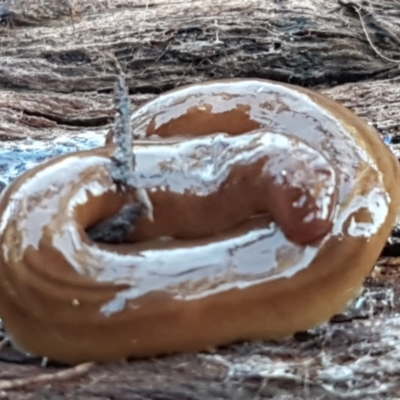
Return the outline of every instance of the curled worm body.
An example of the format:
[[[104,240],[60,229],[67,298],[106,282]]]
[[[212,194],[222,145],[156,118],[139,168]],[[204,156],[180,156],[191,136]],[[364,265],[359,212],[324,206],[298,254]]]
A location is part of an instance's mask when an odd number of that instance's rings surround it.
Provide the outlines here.
[[[91,242],[86,232],[89,227],[113,215],[127,203],[127,197],[117,191],[109,172],[112,145],[56,158],[25,173],[3,192],[0,201],[0,315],[15,345],[31,353],[70,363],[89,360],[112,361],[131,356],[143,357],[176,352],[203,350],[233,341],[284,337],[320,324],[344,308],[349,300],[356,296],[379,255],[396,219],[400,202],[399,167],[395,158],[373,130],[350,111],[333,101],[306,89],[259,80],[229,80],[193,85],[164,94],[135,111],[132,117],[132,126],[135,132],[136,180],[139,188],[146,190],[153,206],[153,222],[143,216],[135,222],[125,244],[111,244]]]

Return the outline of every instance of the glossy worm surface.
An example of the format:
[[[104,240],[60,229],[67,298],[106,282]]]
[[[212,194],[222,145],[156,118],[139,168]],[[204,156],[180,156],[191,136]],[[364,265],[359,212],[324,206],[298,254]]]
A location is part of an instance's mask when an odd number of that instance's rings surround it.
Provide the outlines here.
[[[356,296],[379,255],[397,217],[400,202],[399,167],[396,159],[374,131],[348,109],[316,93],[302,88],[265,81],[243,79],[210,82],[183,88],[162,95],[133,112],[132,125],[135,133],[136,179],[139,188],[146,190],[153,205],[154,222],[143,216],[133,226],[126,243],[110,245],[92,242],[86,232],[89,227],[113,215],[127,202],[127,198],[117,192],[110,176],[110,160],[114,145],[58,157],[23,174],[2,193],[0,200],[0,315],[15,345],[29,353],[71,363],[89,360],[110,361],[129,357],[144,357],[176,352],[205,350],[234,341],[279,338],[318,325],[346,307],[348,301]]]

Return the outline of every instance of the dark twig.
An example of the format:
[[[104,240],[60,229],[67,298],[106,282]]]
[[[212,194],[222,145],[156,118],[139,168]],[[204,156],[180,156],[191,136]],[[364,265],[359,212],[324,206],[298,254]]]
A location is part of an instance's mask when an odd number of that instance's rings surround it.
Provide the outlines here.
[[[130,105],[130,101],[125,81],[125,79],[120,75],[115,87],[115,104],[118,115],[115,120],[113,134],[113,140],[117,147],[113,159],[113,163],[112,176],[114,181],[125,186],[134,188],[136,183],[133,174],[136,162],[132,149],[133,141],[133,137],[130,119],[131,118]]]
[[[132,201],[127,204],[114,216],[101,222],[88,230],[89,237],[94,241],[110,243],[119,243],[123,242],[135,222],[140,216],[145,215],[151,219],[153,218],[152,209],[152,205],[145,190],[138,188],[135,172],[136,161],[133,151],[133,135],[131,125],[131,121],[130,100],[127,86],[123,76],[121,73],[115,86],[115,106],[117,113],[112,134],[112,140],[117,147],[112,158],[111,169],[110,173],[120,192],[127,193],[132,195]]]

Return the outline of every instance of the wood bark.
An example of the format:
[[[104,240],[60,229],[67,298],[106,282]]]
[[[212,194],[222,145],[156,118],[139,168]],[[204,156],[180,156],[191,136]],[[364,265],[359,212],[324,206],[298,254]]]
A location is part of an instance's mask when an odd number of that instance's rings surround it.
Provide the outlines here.
[[[400,117],[400,3],[395,0],[353,1],[299,0],[77,0],[73,1],[45,0],[12,0],[0,7],[0,140],[16,140],[28,137],[50,139],[58,135],[108,131],[113,119],[113,88],[120,66],[126,74],[134,108],[164,91],[184,84],[218,78],[241,77],[257,77],[310,86],[343,103],[376,127],[380,134],[391,140],[394,152],[398,152]],[[36,375],[61,370],[61,366],[50,365],[43,371],[37,361],[24,358],[11,349],[3,349],[0,356],[0,397],[12,399],[63,399],[198,400],[221,399],[239,400],[260,399],[400,399],[400,308],[397,259],[381,259],[372,276],[366,283],[366,291],[353,308],[325,326],[279,343],[253,343],[233,345],[215,352],[129,362],[121,365],[96,366],[83,375],[66,374],[70,381],[51,380],[45,385]],[[13,378],[27,378],[21,384]]]

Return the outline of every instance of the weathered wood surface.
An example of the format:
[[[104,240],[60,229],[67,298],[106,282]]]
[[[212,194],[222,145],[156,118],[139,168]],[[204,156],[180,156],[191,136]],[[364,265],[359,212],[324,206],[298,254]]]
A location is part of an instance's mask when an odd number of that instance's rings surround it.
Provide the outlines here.
[[[69,0],[11,0],[7,9],[13,13],[0,27],[0,139],[11,140],[27,137],[48,138],[67,133],[106,132],[113,119],[112,89],[118,73],[117,60],[127,74],[133,105],[137,106],[165,90],[187,83],[225,77],[259,77],[312,86],[348,106],[376,126],[383,136],[392,136],[397,142],[400,123],[400,3],[395,0],[379,0],[364,2],[313,0],[153,0]],[[400,322],[399,277],[395,260],[382,260],[369,282],[356,310],[329,325],[282,343],[247,344],[231,346],[211,354],[186,355],[155,360],[136,361],[121,365],[95,366],[84,375],[60,382],[34,383],[38,374],[59,371],[59,367],[42,368],[36,364],[19,365],[17,353],[7,350],[0,355],[16,362],[0,363],[0,397],[11,399],[121,399],[189,400],[230,399],[235,400],[266,399],[400,399]],[[17,382],[12,378],[33,378],[33,384]],[[4,4],[0,9],[0,16],[7,14]]]
[[[269,78],[307,85],[323,85],[327,87],[350,82],[358,83],[331,91],[333,97],[343,101],[387,131],[398,128],[399,100],[395,98],[395,84],[400,73],[398,62],[391,62],[386,59],[400,60],[400,5],[394,0],[376,1],[356,12],[356,6],[344,1],[306,0],[244,1],[238,0],[146,1],[108,0],[109,8],[106,1],[88,0],[61,2],[55,0],[15,1],[8,8],[14,12],[14,29],[8,29],[4,23],[0,36],[0,119],[0,135],[4,137],[41,136],[85,129],[103,129],[113,115],[111,94],[117,71],[115,59],[120,63],[128,75],[134,104],[138,104],[158,93],[182,84],[213,78],[245,76]],[[380,54],[387,58],[378,55],[367,39],[366,33]],[[75,23],[71,23],[70,12]]]

